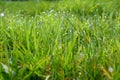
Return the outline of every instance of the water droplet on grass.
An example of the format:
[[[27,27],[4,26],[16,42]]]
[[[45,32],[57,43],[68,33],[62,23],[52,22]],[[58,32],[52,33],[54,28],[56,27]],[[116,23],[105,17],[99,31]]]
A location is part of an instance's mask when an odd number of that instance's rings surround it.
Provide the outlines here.
[[[111,67],[109,67],[108,71],[111,72],[113,72],[115,70]]]
[[[6,65],[2,63],[1,64],[4,70],[7,74],[12,73],[12,75],[15,75],[15,72],[10,68]]]
[[[0,16],[3,17],[6,15],[3,13],[1,13]]]

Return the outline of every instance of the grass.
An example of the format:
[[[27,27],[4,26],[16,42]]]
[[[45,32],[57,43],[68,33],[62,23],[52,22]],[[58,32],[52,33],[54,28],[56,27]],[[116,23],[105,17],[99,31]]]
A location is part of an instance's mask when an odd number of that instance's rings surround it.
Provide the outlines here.
[[[65,1],[49,1],[31,2],[33,1],[27,2],[6,2],[0,1],[0,14],[5,14],[0,16],[0,74],[0,80],[119,80],[120,70],[120,62],[119,64],[120,58],[120,26],[119,1],[115,0],[110,0],[112,1],[106,0],[102,1],[96,0],[86,0],[82,1],[78,0],[71,1],[67,0]]]

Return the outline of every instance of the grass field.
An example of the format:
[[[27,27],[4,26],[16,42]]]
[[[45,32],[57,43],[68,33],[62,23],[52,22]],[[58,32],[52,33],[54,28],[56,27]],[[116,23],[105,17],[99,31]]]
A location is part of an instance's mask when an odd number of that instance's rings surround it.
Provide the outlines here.
[[[120,22],[120,4],[119,0],[65,0],[47,1],[41,0],[43,1],[21,1],[23,2],[17,1],[12,2],[10,1],[6,2],[4,1],[0,1],[0,80],[120,80]]]

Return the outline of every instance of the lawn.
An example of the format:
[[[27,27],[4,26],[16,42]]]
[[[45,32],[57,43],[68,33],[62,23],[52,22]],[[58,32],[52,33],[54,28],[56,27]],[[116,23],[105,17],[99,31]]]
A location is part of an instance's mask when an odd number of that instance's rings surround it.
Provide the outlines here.
[[[0,1],[0,80],[119,80],[120,78],[120,21],[120,4],[119,0],[59,0],[53,1],[55,0],[49,1],[42,0],[40,1]]]

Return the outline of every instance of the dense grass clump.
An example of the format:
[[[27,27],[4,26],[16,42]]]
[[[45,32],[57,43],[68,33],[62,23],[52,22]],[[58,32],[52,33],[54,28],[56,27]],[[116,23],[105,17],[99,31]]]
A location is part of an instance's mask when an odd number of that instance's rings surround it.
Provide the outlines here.
[[[86,0],[82,1],[78,0],[73,1],[65,0],[67,1],[62,1],[41,1],[36,3],[31,1],[29,2],[0,2],[0,80],[119,80],[120,78],[120,48],[120,19],[119,8],[117,0],[111,1],[106,0],[104,1],[94,0],[90,2],[90,0]]]

